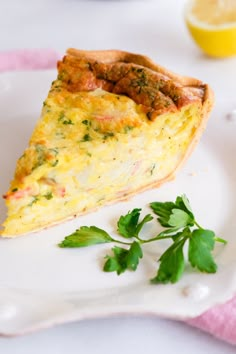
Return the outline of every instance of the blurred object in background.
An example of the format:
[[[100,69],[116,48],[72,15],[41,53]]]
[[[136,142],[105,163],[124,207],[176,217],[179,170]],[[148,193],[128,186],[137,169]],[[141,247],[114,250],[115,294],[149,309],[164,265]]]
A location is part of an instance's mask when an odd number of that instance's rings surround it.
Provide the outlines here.
[[[190,33],[198,46],[208,55],[215,57],[227,57],[236,55],[236,0],[188,0],[185,12],[185,20]]]

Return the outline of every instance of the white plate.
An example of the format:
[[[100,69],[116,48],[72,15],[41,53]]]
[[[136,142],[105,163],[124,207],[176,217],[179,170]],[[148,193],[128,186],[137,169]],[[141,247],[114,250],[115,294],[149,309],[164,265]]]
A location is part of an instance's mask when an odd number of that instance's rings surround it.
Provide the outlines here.
[[[233,100],[220,98],[212,115],[203,138],[191,157],[176,179],[160,188],[143,193],[126,202],[122,202],[39,233],[13,239],[0,239],[0,334],[11,335],[24,333],[56,324],[74,320],[124,314],[152,314],[173,318],[184,319],[196,316],[213,306],[231,298],[236,290],[236,219],[234,215],[236,208],[235,194],[236,186],[236,165],[235,161],[236,143],[235,137],[236,121],[226,119],[226,113],[234,108]],[[143,212],[148,211],[148,202],[172,200],[182,193],[187,194],[200,224],[216,231],[217,235],[228,240],[228,246],[218,244],[214,251],[218,265],[218,272],[213,275],[199,273],[189,268],[178,283],[173,285],[151,285],[148,280],[156,274],[158,257],[166,246],[166,242],[145,246],[145,256],[136,272],[128,272],[118,277],[115,273],[104,273],[102,269],[103,257],[110,251],[111,245],[103,245],[80,249],[60,249],[57,245],[64,237],[80,226],[85,225],[95,225],[115,234],[117,217],[136,207],[143,207]],[[51,82],[57,74],[53,71],[38,71],[40,72],[5,73],[0,76],[0,105],[1,109],[0,122],[0,194],[4,193],[13,174],[16,160],[22,153],[30,136]],[[0,200],[0,222],[5,218],[4,200]],[[148,232],[155,235],[157,230],[149,228]]]

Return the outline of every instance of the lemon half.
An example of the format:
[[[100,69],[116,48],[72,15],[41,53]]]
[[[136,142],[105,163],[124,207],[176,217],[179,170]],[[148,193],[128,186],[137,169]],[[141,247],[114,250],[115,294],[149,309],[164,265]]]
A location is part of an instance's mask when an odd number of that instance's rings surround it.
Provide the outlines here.
[[[236,0],[189,0],[185,9],[185,20],[190,33],[198,46],[207,54],[214,57],[227,57],[236,55]]]

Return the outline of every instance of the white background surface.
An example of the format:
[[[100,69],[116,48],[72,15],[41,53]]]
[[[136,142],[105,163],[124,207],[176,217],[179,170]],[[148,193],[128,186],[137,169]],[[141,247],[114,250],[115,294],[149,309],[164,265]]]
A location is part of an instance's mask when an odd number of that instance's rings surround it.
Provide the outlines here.
[[[214,60],[204,57],[195,46],[189,37],[184,25],[183,16],[183,0],[170,0],[116,1],[108,0],[104,1],[54,0],[27,0],[10,0],[6,1],[0,0],[0,50],[20,48],[54,48],[63,54],[67,47],[75,47],[85,49],[104,49],[117,48],[147,54],[161,64],[177,72],[192,76],[196,76],[210,83],[215,90],[217,97],[226,92],[232,95],[233,83],[236,79],[236,59],[220,60]],[[15,338],[0,338],[0,353],[8,354],[69,353],[102,354],[113,353],[150,353],[155,352],[168,353],[196,353],[223,354],[235,353],[235,348],[223,343],[200,331],[182,323],[154,318],[125,318],[93,320],[65,325],[23,337]],[[218,87],[214,79],[218,75],[222,75],[222,86]]]

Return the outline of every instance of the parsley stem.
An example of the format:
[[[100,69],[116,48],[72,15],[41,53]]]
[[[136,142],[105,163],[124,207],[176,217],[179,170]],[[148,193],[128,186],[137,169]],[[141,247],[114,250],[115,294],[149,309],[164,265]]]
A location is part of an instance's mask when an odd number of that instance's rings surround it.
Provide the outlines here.
[[[153,242],[154,241],[159,241],[157,240],[172,238],[172,234],[171,236],[161,236],[157,235],[156,237],[146,240],[140,240],[140,241],[142,244],[147,243]]]
[[[143,238],[142,240],[138,235],[135,235],[134,238],[136,238],[141,244],[143,242]]]
[[[112,239],[112,243],[113,242],[126,245],[132,245],[132,243],[120,241],[121,240]]]
[[[200,229],[203,229],[203,227],[202,227],[197,223],[198,222],[194,220],[194,224]]]
[[[217,237],[216,237],[213,239],[217,242],[224,243],[222,244],[227,244],[227,241],[221,238]]]

